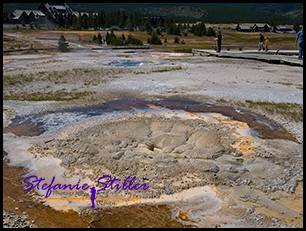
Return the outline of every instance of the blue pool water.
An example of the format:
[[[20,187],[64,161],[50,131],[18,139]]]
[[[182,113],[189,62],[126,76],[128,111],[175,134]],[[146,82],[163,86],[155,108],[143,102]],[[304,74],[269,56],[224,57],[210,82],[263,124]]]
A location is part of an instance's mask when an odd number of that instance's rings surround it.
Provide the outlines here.
[[[113,66],[141,66],[146,62],[142,61],[131,61],[127,60],[129,61],[123,61],[117,62],[110,64]]]

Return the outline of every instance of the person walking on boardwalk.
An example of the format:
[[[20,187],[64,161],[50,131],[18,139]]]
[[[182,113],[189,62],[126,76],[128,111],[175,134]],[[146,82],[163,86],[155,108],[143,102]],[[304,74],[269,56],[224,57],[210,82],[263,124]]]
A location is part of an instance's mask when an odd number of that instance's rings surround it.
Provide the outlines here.
[[[269,39],[270,38],[266,37],[265,42],[265,51],[267,52],[269,49]]]
[[[303,54],[303,28],[300,28],[302,29],[298,32],[297,33],[296,39],[295,41],[295,45],[298,45],[299,54],[298,57],[299,60],[302,60]]]
[[[264,44],[263,46],[264,41],[264,37],[262,33],[260,33],[259,38],[259,48],[258,49],[259,51],[264,50]]]
[[[221,50],[222,40],[222,36],[221,31],[219,31],[216,39],[214,40],[217,40],[217,52],[220,52]]]

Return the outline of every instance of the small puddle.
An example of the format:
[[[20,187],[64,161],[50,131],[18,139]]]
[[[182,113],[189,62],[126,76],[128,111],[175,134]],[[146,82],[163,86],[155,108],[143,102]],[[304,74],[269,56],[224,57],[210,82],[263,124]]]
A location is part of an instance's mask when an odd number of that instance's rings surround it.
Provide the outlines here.
[[[6,133],[11,132],[18,136],[35,136],[43,133],[50,127],[59,127],[66,124],[77,122],[82,119],[102,115],[106,113],[120,111],[132,111],[138,109],[144,110],[156,107],[166,108],[172,110],[183,110],[188,112],[203,113],[219,113],[230,118],[241,122],[245,122],[252,130],[253,134],[264,139],[283,139],[298,142],[295,138],[279,124],[261,115],[241,109],[239,110],[229,106],[224,106],[184,99],[173,98],[156,101],[149,101],[136,99],[124,98],[117,100],[111,101],[96,105],[66,109],[31,115],[25,118],[17,117],[14,118],[8,127],[4,128],[3,132]]]

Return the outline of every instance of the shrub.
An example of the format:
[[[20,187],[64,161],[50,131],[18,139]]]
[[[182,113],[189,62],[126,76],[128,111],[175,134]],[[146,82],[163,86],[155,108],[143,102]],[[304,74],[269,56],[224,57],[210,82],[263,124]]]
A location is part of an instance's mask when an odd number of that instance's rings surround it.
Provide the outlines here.
[[[213,28],[209,27],[206,32],[206,36],[216,36],[215,30]]]
[[[97,42],[97,36],[95,34],[92,39],[93,42]]]
[[[201,24],[193,25],[191,29],[191,33],[192,33],[196,36],[202,36],[206,34],[206,27],[204,23],[203,22],[199,23]]]
[[[123,40],[120,38],[115,37],[115,38],[112,39],[111,44],[111,45],[116,46],[122,46],[123,44]]]
[[[147,40],[149,44],[152,44],[161,45],[162,43],[156,32],[154,32],[156,31],[152,32],[152,34],[150,38],[147,39],[149,40]]]
[[[68,51],[68,47],[69,45],[67,41],[66,43],[66,40],[64,36],[65,35],[61,35],[59,40],[58,41],[58,49],[63,52],[64,52]]]
[[[133,35],[129,34],[126,41],[126,45],[143,45],[143,42],[139,39],[133,37],[131,36]]]
[[[180,43],[180,39],[176,36],[174,39],[174,43]]]
[[[97,42],[100,44],[102,44],[102,37],[100,33],[98,33],[97,38]]]

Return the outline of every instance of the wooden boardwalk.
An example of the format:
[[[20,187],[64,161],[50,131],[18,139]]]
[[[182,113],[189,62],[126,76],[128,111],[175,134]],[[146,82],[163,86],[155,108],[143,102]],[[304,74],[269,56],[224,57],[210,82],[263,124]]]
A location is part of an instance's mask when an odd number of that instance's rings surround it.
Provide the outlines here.
[[[262,61],[271,63],[282,64],[297,66],[303,66],[303,60],[298,60],[298,51],[288,50],[270,50],[266,52],[264,51],[251,50],[237,51],[225,51],[217,52],[214,50],[210,50],[192,49],[192,54],[196,54],[219,57],[230,58],[249,59]]]

